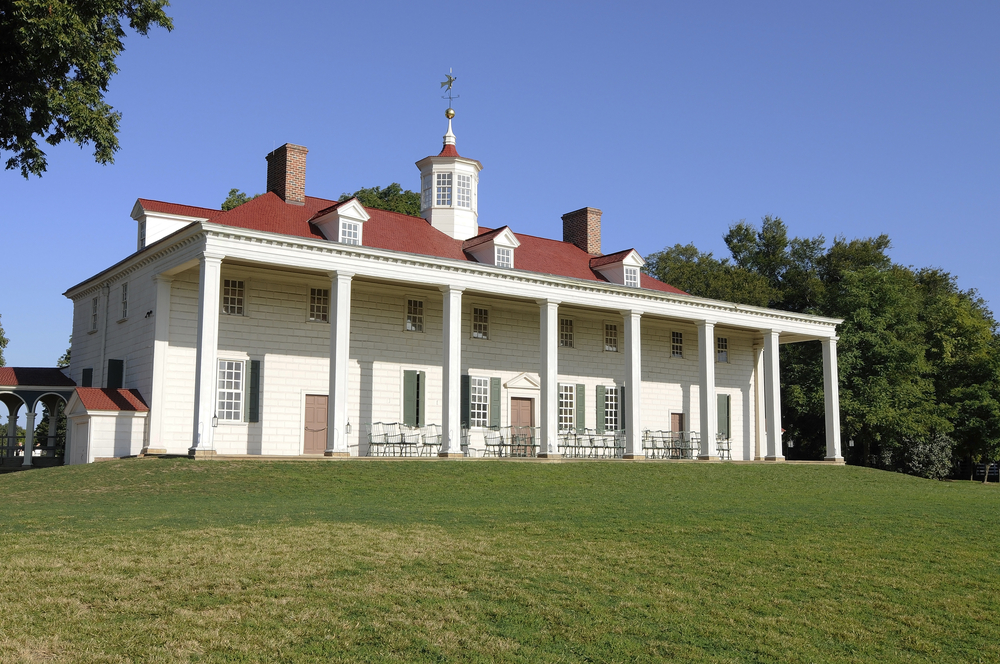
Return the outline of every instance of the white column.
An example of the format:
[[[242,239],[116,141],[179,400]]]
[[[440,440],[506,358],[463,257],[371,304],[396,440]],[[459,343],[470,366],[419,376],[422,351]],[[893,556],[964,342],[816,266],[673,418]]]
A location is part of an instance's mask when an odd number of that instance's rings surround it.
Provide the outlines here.
[[[718,459],[716,433],[717,435],[717,406],[715,380],[716,343],[714,332],[714,321],[701,321],[697,323],[699,351],[699,404],[701,445],[699,459],[708,460]]]
[[[330,295],[330,345],[327,430],[327,443],[324,456],[350,457],[346,427],[348,420],[347,403],[352,279],[353,273],[340,271],[330,273],[331,284]]]
[[[48,429],[48,438],[45,446],[54,449],[57,443],[57,435],[58,415],[57,411],[58,401],[52,400],[53,407],[49,410]]]
[[[764,386],[764,359],[763,348],[755,344],[754,349],[755,367],[754,371],[755,415],[755,441],[753,459],[758,461],[762,459],[761,449],[766,443],[765,391]]]
[[[7,454],[12,457],[15,455],[16,441],[17,415],[20,405],[13,406],[13,407],[8,404],[9,413],[7,429],[7,440],[5,444],[7,445]]]
[[[199,297],[194,407],[193,442],[188,455],[197,456],[214,454],[213,427],[213,418],[216,414],[216,404],[218,375],[217,356],[219,320],[221,263],[222,255],[203,254],[200,259]]]
[[[641,408],[641,311],[629,310],[622,312],[624,323],[624,342],[626,357],[626,366],[624,403],[625,427],[625,459],[645,459],[642,443]]]
[[[839,378],[836,347],[837,337],[822,340],[824,383],[825,409],[827,451],[825,461],[842,462],[839,399]]]
[[[560,455],[558,444],[558,341],[559,327],[558,310],[559,300],[537,300],[540,307],[540,356],[541,360],[540,375],[540,392],[541,437],[539,456],[554,458]]]
[[[462,458],[461,439],[461,334],[462,288],[451,286],[440,287],[443,293],[443,388],[443,411],[442,442],[439,457]]]
[[[779,354],[779,330],[766,330],[763,332],[764,342],[765,413],[767,432],[767,447],[765,460],[783,461],[780,391]]]
[[[26,425],[24,447],[24,453],[22,467],[28,467],[32,465],[32,455],[34,443],[35,413],[32,409],[26,412]]]
[[[172,277],[158,274],[153,277],[155,288],[155,302],[153,311],[154,325],[151,401],[149,414],[150,436],[146,454],[163,454],[167,453],[164,428],[165,417],[166,357],[169,346],[170,307]]]

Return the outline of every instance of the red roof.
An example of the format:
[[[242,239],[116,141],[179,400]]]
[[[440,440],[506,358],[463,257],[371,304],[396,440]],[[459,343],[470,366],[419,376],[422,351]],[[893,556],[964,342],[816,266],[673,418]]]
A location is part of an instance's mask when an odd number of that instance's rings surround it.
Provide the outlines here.
[[[76,383],[66,376],[60,368],[14,367],[0,367],[0,385],[7,386],[34,386],[57,387],[74,387]]]
[[[506,225],[491,231],[482,232],[478,235],[463,242],[462,246],[463,250],[468,250],[492,239],[504,231],[504,229],[510,228]]]
[[[221,209],[216,209],[184,205],[141,198],[138,200],[143,209],[147,211],[210,219],[222,213]]]
[[[76,390],[81,402],[87,410],[147,412],[149,409],[138,390],[134,389],[88,388],[81,387]]]
[[[620,262],[631,253],[634,249],[628,249],[611,254],[607,254],[602,256],[591,258],[590,263],[590,267],[595,268]]]
[[[503,230],[480,227],[481,233],[465,242],[454,239],[436,229],[422,218],[373,208],[364,207],[370,218],[363,226],[362,246],[456,260],[473,261],[462,249],[477,245]],[[304,205],[288,204],[275,194],[269,192],[211,219],[212,223],[306,238],[324,238],[319,230],[309,222],[336,208],[341,202],[307,196]],[[591,259],[599,258],[585,252],[571,243],[514,233],[521,245],[514,253],[514,269],[593,281],[608,282],[605,278],[591,268]],[[665,292],[684,293],[677,289],[644,275],[641,282],[642,287]],[[619,253],[623,256],[631,250]]]
[[[459,157],[455,144],[444,144],[442,151],[440,152],[438,156],[455,157]]]

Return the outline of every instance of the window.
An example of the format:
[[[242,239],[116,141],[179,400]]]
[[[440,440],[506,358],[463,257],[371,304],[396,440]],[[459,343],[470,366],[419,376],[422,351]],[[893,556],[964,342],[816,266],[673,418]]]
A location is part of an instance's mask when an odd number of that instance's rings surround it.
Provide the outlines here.
[[[452,206],[452,173],[438,173],[436,176],[436,206]]]
[[[488,310],[484,308],[473,307],[472,314],[472,337],[475,339],[489,339],[489,317]]]
[[[128,283],[126,282],[121,284],[121,312],[120,319],[126,319],[128,316]]]
[[[421,208],[431,207],[432,185],[433,180],[431,175],[425,175],[422,179],[422,201]]]
[[[146,240],[146,223],[145,219],[138,222],[138,250],[141,250],[145,248]]]
[[[224,314],[237,315],[244,315],[244,298],[245,286],[244,281],[225,279],[223,285],[223,303],[222,310]]]
[[[717,362],[722,363],[728,363],[728,339],[723,337],[717,337]]]
[[[467,175],[458,174],[456,178],[457,182],[457,203],[458,207],[471,208],[471,177]]]
[[[423,301],[419,300],[409,299],[407,306],[406,331],[419,332],[423,332]]]
[[[617,431],[620,429],[619,414],[619,389],[616,385],[615,387],[608,387],[605,389],[604,404],[604,425],[605,431]]]
[[[312,288],[310,292],[310,302],[309,321],[329,322],[329,290]]]
[[[610,352],[618,352],[618,331],[617,324],[607,323],[605,325],[605,335],[604,350]]]
[[[244,363],[240,361],[219,360],[218,367],[218,393],[216,415],[220,421],[241,421],[243,408]]]
[[[513,268],[513,251],[511,248],[499,247],[495,247],[495,266],[503,268]]]
[[[345,244],[354,245],[361,245],[360,239],[361,227],[360,223],[344,220],[342,220],[340,228],[340,242]]]
[[[425,425],[426,387],[426,375],[424,371],[414,370],[405,370],[404,374],[403,395],[403,423],[407,426],[419,427]]]
[[[469,422],[471,427],[484,427],[488,426],[489,420],[489,397],[490,387],[488,378],[484,378],[470,377],[470,383]]]
[[[683,333],[675,331],[671,333],[671,356],[675,358],[683,358]]]
[[[573,322],[571,319],[560,319],[560,332],[559,345],[562,347],[574,347]]]
[[[92,298],[91,325],[90,330],[95,332],[98,328],[98,321],[99,301],[99,297]]]
[[[560,384],[559,389],[558,426],[559,430],[570,430],[575,429],[575,386],[571,384],[568,385]]]
[[[635,267],[624,267],[624,285],[630,287],[639,287],[639,269]]]

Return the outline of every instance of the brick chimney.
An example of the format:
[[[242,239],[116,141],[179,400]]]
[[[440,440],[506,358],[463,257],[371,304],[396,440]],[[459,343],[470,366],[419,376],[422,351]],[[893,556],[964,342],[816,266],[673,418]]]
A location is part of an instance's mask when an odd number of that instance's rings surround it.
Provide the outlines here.
[[[287,143],[273,151],[266,156],[267,164],[267,191],[275,193],[287,203],[298,205],[304,205],[305,199],[304,191],[307,148],[293,144]]]
[[[571,243],[592,255],[601,255],[601,222],[602,210],[594,208],[585,207],[562,216],[564,233],[564,241]]]

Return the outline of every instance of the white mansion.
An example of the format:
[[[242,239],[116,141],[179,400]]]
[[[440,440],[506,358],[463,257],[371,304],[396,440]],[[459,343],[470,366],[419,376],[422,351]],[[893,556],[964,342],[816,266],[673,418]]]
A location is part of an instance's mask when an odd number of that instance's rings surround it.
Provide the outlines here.
[[[66,457],[71,464],[144,453],[207,455],[362,455],[370,453],[369,432],[375,423],[399,423],[407,428],[440,426],[440,456],[483,455],[488,432],[507,427],[537,427],[537,457],[557,457],[565,451],[563,432],[617,432],[624,458],[644,458],[644,431],[691,432],[697,458],[716,459],[720,440],[735,459],[783,460],[779,379],[779,343],[822,342],[826,397],[827,461],[841,462],[835,320],[692,297],[641,272],[644,261],[634,249],[601,254],[599,209],[585,208],[565,215],[563,241],[524,235],[507,226],[482,228],[477,213],[480,162],[457,154],[450,116],[442,152],[417,161],[421,179],[421,218],[305,195],[306,148],[288,143],[267,155],[267,193],[228,212],[139,198],[131,214],[138,224],[137,252],[65,292],[74,303],[71,379],[80,387],[66,409],[70,421]]]

